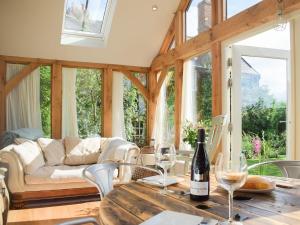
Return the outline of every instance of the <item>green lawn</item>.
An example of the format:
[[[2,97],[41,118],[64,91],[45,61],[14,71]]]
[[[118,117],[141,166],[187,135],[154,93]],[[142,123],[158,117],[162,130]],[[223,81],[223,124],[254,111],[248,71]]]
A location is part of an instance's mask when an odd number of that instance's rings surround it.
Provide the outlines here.
[[[282,176],[281,172],[280,171],[276,166],[272,165],[263,165],[265,166],[258,167],[253,169],[249,171],[249,174],[256,175],[276,176]],[[249,159],[247,160],[248,166],[258,163],[259,163],[259,159]],[[267,161],[278,160],[283,160],[285,159],[285,155],[281,155],[277,158],[272,158],[267,160]]]

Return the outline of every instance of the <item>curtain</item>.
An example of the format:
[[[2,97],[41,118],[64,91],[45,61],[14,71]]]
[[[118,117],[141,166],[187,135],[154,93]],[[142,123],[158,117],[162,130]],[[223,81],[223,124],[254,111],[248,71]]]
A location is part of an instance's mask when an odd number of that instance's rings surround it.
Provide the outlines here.
[[[189,147],[187,144],[182,141],[183,137],[183,125],[188,121],[193,123],[197,123],[197,103],[196,99],[197,95],[197,77],[196,72],[194,66],[195,66],[192,60],[189,60],[184,62],[183,73],[183,79],[182,96],[182,100],[181,119],[182,123],[181,128],[180,149],[188,149]]]
[[[74,137],[78,137],[77,111],[76,106],[76,74],[77,70],[73,68],[63,68],[62,71],[62,138],[69,136]]]
[[[112,101],[112,136],[115,137],[120,137],[124,139],[126,139],[125,127],[124,112],[123,101],[124,87],[123,78],[123,74],[119,72],[113,72],[113,80]]]
[[[19,83],[19,85],[11,91],[8,95],[6,99],[6,113],[7,117],[6,122],[6,126],[7,130],[13,130],[21,128],[36,128],[42,130],[41,116],[40,105],[40,74],[39,69],[36,69]],[[21,71],[27,65],[13,64],[7,64],[7,71],[6,80],[8,81]]]
[[[152,136],[154,136],[151,138],[155,139],[155,146],[166,141],[167,141],[165,135],[167,131],[166,109],[166,90],[167,78],[166,78],[162,86],[157,100],[157,104],[156,108],[155,117],[154,127]],[[158,78],[160,75],[161,74],[158,74]]]

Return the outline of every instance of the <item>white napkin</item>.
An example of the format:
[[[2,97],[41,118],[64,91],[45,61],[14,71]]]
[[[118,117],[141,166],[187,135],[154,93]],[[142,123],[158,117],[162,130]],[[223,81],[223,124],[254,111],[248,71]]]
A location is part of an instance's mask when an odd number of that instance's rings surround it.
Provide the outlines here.
[[[214,225],[218,224],[218,221],[213,219],[200,217],[200,216],[189,215],[189,214],[175,212],[166,210],[151,218],[147,220],[140,224],[141,225],[200,225],[204,224],[209,225]]]
[[[164,181],[163,182],[163,177],[159,175],[155,175],[157,176],[152,176],[136,180],[139,182],[140,182],[156,186],[163,187]],[[168,176],[166,179],[166,186],[167,186],[178,183],[184,181],[184,178],[180,178],[175,176]]]

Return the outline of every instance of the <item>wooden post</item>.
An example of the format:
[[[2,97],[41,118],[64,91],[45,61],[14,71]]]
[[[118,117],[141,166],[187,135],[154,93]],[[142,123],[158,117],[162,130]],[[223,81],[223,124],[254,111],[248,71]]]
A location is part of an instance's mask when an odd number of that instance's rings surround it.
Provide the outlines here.
[[[218,42],[212,45],[212,112],[213,116],[221,115],[222,111],[222,69],[221,64],[222,66],[221,55],[221,44],[222,43]]]
[[[175,41],[176,47],[178,47],[182,45],[183,43],[183,33],[184,35],[183,30],[183,12],[184,11],[180,10],[176,12],[175,21]]]
[[[182,94],[183,74],[183,61],[181,60],[176,60],[175,65],[175,148],[178,149],[180,144],[181,128],[181,116],[182,98]]]
[[[214,43],[213,43],[211,47],[212,63],[212,116],[214,117],[219,115],[222,114],[222,49],[221,42],[219,41]],[[212,1],[212,26],[214,26],[222,22],[223,20],[223,1],[221,0],[215,0],[217,1]],[[216,159],[217,154],[222,151],[222,144],[220,143],[217,149],[212,157],[212,162],[214,163]]]
[[[103,76],[103,100],[102,98],[103,106],[103,110],[102,129],[102,135],[105,137],[111,137],[112,135],[112,87],[113,77],[113,73],[112,69],[108,68],[109,69],[104,69]]]
[[[154,72],[150,72],[148,76],[148,88],[149,92],[148,111],[148,133],[147,131],[148,137],[148,144],[149,144],[152,137],[154,126],[155,121],[155,117],[157,101],[156,93],[157,79],[157,74]]]
[[[0,136],[6,129],[6,96],[5,92],[6,74],[6,65],[5,61],[0,61]]]
[[[62,132],[62,65],[60,64],[54,64],[52,65],[51,76],[51,128],[52,138],[59,139],[61,138]]]

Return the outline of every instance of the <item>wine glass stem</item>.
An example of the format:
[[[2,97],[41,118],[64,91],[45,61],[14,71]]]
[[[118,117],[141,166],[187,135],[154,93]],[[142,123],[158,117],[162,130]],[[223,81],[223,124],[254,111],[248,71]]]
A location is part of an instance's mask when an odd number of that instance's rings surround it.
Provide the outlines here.
[[[164,172],[163,181],[164,191],[167,191],[166,178],[167,180],[167,169],[164,168]]]
[[[230,224],[233,220],[233,191],[229,190],[231,191],[228,191],[229,203],[229,218],[228,220]]]

